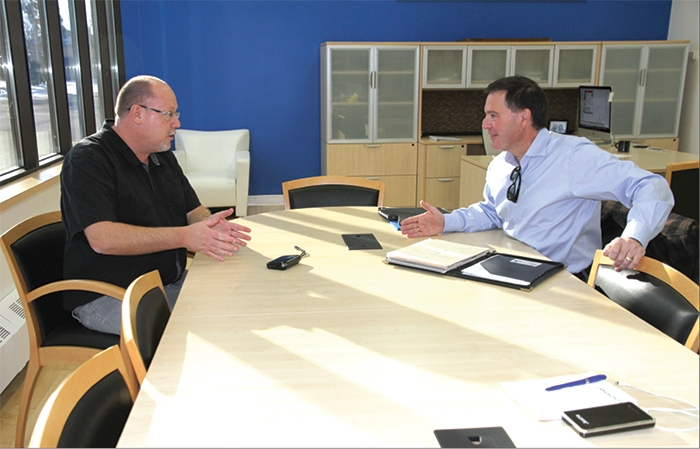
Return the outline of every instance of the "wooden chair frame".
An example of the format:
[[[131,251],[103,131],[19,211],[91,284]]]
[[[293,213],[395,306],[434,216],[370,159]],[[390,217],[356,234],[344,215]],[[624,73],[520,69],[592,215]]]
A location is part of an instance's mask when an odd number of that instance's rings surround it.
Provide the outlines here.
[[[383,181],[372,180],[360,177],[340,176],[317,176],[287,181],[282,183],[285,210],[291,210],[289,194],[291,190],[312,186],[329,185],[346,185],[367,188],[379,191],[378,202],[377,206],[383,206],[385,190],[385,185]]]
[[[23,447],[30,402],[32,398],[37,379],[42,367],[50,365],[73,364],[77,365],[86,361],[102,350],[96,348],[72,346],[56,346],[42,347],[42,336],[37,317],[32,306],[32,302],[50,293],[72,290],[79,290],[88,291],[110,296],[122,300],[126,289],[104,282],[89,280],[63,280],[50,283],[29,291],[11,247],[18,240],[32,231],[61,221],[61,214],[59,210],[38,215],[23,221],[8,230],[0,237],[2,249],[4,253],[25,313],[29,338],[29,345],[30,355],[26,374],[21,395],[15,441],[16,447]]]
[[[128,369],[123,359],[119,347],[115,345],[98,353],[84,363],[63,381],[52,394],[42,409],[31,436],[29,447],[57,447],[67,420],[75,406],[90,388],[106,376],[116,370],[120,372],[128,388],[132,401],[135,401],[139,386],[132,382]]]
[[[139,277],[131,283],[125,294],[122,308],[121,343],[125,350],[139,386],[143,383],[147,370],[143,358],[139,349],[137,332],[136,331],[136,317],[138,306],[144,295],[154,288],[160,288],[165,299],[166,296],[160,275],[157,269]]]
[[[664,282],[673,288],[689,302],[696,310],[700,310],[700,287],[688,277],[674,268],[652,258],[644,256],[634,270],[648,274]],[[614,261],[603,255],[603,250],[597,250],[594,257],[588,281],[588,285],[594,288],[598,270],[601,265],[612,266]],[[700,325],[700,317],[695,323],[684,345],[698,354],[700,347],[699,341]]]
[[[674,172],[679,171],[694,169],[700,168],[700,161],[695,160],[697,161],[680,162],[668,164],[666,168],[665,178],[670,186],[671,184],[671,180]]]

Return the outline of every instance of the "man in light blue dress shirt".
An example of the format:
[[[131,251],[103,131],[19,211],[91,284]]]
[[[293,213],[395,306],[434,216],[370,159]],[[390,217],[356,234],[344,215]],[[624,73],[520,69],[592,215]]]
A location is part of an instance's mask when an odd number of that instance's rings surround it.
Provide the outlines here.
[[[614,260],[616,270],[633,269],[644,255],[646,246],[661,230],[674,204],[672,193],[664,178],[641,169],[630,161],[622,161],[583,138],[552,133],[546,129],[547,103],[545,94],[535,82],[525,77],[515,76],[496,80],[487,87],[483,128],[489,132],[493,148],[503,151],[488,166],[483,201],[444,215],[431,205],[422,201],[421,205],[427,210],[424,214],[408,218],[401,223],[401,232],[410,238],[429,236],[451,232],[470,232],[501,228],[509,236],[529,245],[552,260],[564,263],[570,273],[579,274],[590,267],[596,249],[602,248],[600,214],[601,200],[617,201],[630,208],[624,233],[605,245],[604,254]]]

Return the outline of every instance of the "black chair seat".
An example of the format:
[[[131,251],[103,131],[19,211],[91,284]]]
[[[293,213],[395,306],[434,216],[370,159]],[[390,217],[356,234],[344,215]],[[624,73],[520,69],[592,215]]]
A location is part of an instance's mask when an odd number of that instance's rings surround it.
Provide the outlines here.
[[[119,344],[119,336],[112,334],[103,333],[87,329],[71,317],[60,322],[49,334],[44,337],[42,346],[46,347],[51,346],[68,346],[87,347],[99,349],[105,349],[111,346]]]

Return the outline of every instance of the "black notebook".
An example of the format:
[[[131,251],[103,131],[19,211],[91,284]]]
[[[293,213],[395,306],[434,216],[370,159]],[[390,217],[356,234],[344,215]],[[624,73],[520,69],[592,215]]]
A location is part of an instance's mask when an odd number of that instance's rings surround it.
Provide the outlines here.
[[[424,213],[426,210],[421,207],[408,207],[404,208],[390,207],[379,207],[378,210],[379,215],[389,221],[394,221],[399,223],[406,218]],[[448,213],[447,210],[438,207],[437,209],[444,214]]]
[[[524,290],[530,290],[542,281],[565,267],[562,263],[540,259],[496,253],[471,264],[453,270],[448,274],[462,278],[471,279]]]

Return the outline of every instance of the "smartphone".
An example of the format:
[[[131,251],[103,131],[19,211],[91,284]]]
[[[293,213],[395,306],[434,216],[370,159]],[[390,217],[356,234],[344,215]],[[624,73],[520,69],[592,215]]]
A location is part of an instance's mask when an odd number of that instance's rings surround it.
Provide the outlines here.
[[[299,262],[303,256],[302,254],[298,254],[294,255],[289,255],[281,256],[271,261],[267,262],[267,268],[269,269],[284,270],[299,263]]]
[[[655,426],[655,419],[633,403],[627,402],[563,412],[562,419],[583,437],[624,431],[642,428],[651,427]]]

